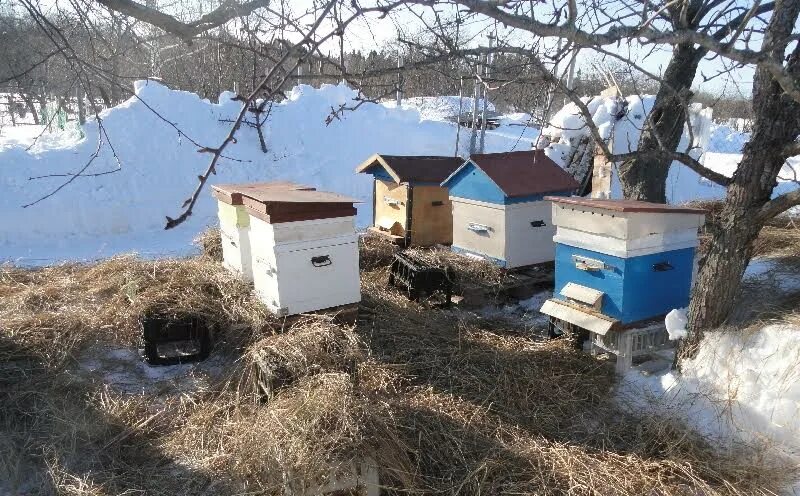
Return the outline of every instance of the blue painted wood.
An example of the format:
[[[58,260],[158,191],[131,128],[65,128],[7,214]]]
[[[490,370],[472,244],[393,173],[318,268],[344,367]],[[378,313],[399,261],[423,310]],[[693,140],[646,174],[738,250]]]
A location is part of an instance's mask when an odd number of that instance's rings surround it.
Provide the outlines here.
[[[477,252],[452,245],[451,250],[452,252],[461,254],[477,256],[487,260],[491,262],[500,267],[506,267],[507,263],[505,260],[500,259],[496,258]]]
[[[395,182],[395,180],[382,165],[376,163],[363,172],[373,175],[375,179],[378,179],[391,182]]]
[[[619,320],[623,319],[623,290],[625,261],[620,258],[562,244],[556,242],[555,269],[555,283],[554,294],[556,298],[565,299],[559,293],[567,283],[571,282],[604,292],[601,309],[603,314]],[[615,269],[596,271],[585,271],[577,269],[572,258],[574,254],[602,261]]]
[[[624,301],[625,309],[623,322],[629,323],[665,314],[673,309],[686,307],[689,303],[694,256],[694,247],[635,257],[626,259],[626,274],[624,292]],[[654,265],[666,262],[673,269],[661,271],[654,270]]]
[[[467,161],[459,170],[441,185],[448,188],[450,196],[496,204],[504,204],[506,197],[502,190],[481,170],[471,161]]]
[[[619,320],[625,324],[655,317],[665,314],[674,308],[681,308],[688,305],[694,257],[694,248],[688,248],[624,259],[601,253],[556,243],[555,292],[556,298],[562,298],[559,293],[569,281],[604,292],[601,310],[603,314]],[[610,268],[597,271],[583,271],[576,268],[572,256],[579,255],[604,262]],[[664,271],[653,270],[655,265],[663,262],[668,263],[673,269]]]

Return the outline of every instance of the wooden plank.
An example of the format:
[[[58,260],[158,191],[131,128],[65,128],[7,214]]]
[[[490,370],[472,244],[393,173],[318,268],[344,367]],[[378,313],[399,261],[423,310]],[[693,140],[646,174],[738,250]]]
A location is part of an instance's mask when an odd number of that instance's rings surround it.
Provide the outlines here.
[[[436,186],[414,185],[412,191],[411,242],[411,246],[429,246],[438,244],[449,245],[453,243],[453,218],[452,207],[447,188]]]
[[[398,185],[387,181],[379,180],[375,180],[375,227],[394,236],[398,236],[405,237],[407,228],[406,224],[408,200],[408,186],[404,184]]]

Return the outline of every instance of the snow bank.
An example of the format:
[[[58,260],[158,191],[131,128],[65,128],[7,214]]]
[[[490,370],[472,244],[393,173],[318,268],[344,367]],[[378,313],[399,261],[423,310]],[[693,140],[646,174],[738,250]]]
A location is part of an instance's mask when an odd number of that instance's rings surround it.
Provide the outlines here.
[[[626,377],[620,389],[621,398],[638,403],[640,407],[653,408],[663,413],[677,416],[725,448],[741,443],[771,450],[776,453],[800,456],[800,335],[800,327],[787,324],[778,324],[751,331],[712,332],[706,335],[695,358],[684,362],[681,373],[669,372],[659,376],[643,377],[634,368]],[[643,390],[648,392],[645,402],[641,394]]]
[[[607,142],[612,153],[621,154],[637,151],[642,129],[655,101],[655,95],[622,97],[585,97],[581,99],[588,108],[602,138]],[[741,151],[751,135],[723,125],[704,126],[709,117],[707,109],[692,108],[693,133],[692,138],[696,148],[689,153],[702,162],[707,168],[731,177],[742,157]],[[545,147],[546,154],[562,166],[566,164],[572,150],[581,139],[590,135],[586,122],[577,105],[570,103],[562,108],[542,131],[542,136],[549,138],[540,142],[539,146]],[[704,178],[677,161],[672,164],[668,175],[666,189],[668,203],[678,204],[699,199],[717,199],[725,197],[726,189]],[[794,157],[782,171],[774,197],[798,187],[791,179],[800,177],[800,157]],[[615,173],[612,183],[611,198],[621,198],[621,190]],[[690,136],[686,131],[679,145],[679,149],[686,149]]]
[[[86,174],[99,173],[119,168],[111,146],[122,164],[119,171],[95,177],[79,177],[54,196],[26,209],[21,206],[37,200],[64,182],[64,176],[30,180],[34,176],[57,175],[81,170],[97,148],[98,127],[94,121],[85,125],[85,139],[70,133],[46,135],[28,152],[21,140],[0,140],[0,233],[0,259],[31,263],[68,259],[91,259],[133,250],[148,255],[186,253],[191,239],[207,225],[216,223],[216,205],[208,191],[204,191],[189,221],[174,231],[163,232],[165,216],[177,216],[180,205],[196,186],[196,177],[206,169],[209,155],[199,153],[190,139],[204,146],[218,146],[226,134],[241,104],[231,100],[232,93],[221,94],[217,105],[188,92],[173,90],[153,80],[135,83],[136,96],[101,114],[108,137]],[[355,112],[346,112],[326,126],[325,119],[342,104],[355,104],[356,91],[342,84],[317,87],[302,85],[295,87],[284,101],[275,105],[263,130],[269,152],[261,152],[256,130],[244,125],[237,136],[239,140],[227,148],[225,154],[235,160],[221,159],[213,183],[279,180],[292,180],[359,198],[358,224],[365,227],[371,219],[371,177],[352,173],[355,167],[373,153],[424,155],[453,155],[457,125],[424,116],[418,109],[366,103]],[[486,152],[529,149],[532,141],[527,134],[502,128],[486,133]],[[462,128],[461,141],[469,138]]]
[[[405,109],[414,109],[418,111],[423,119],[432,120],[443,121],[454,118],[459,115],[459,102],[460,98],[457,96],[433,96],[431,97],[412,97],[403,99],[401,107]],[[461,113],[472,112],[474,104],[474,98],[470,97],[464,97],[461,100]],[[495,106],[487,100],[479,99],[477,107],[479,113],[486,106],[487,111],[496,111]],[[390,107],[396,107],[396,103],[387,101],[386,105]]]

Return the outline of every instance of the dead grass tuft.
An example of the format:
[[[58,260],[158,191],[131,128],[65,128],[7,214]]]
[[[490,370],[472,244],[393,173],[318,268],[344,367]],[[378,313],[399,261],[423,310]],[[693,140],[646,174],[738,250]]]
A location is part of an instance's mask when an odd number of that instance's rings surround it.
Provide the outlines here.
[[[499,285],[505,280],[506,273],[503,269],[489,261],[476,257],[466,256],[453,252],[448,248],[412,248],[407,251],[416,258],[430,265],[451,267],[455,272],[458,284],[465,286],[476,286],[491,287]]]
[[[37,269],[0,268],[0,317],[3,334],[17,345],[33,351],[50,364],[70,356],[75,347],[98,342],[134,344],[139,336],[138,317],[150,313],[185,314],[197,316],[214,325],[230,338],[250,339],[245,335],[251,332],[268,332],[277,322],[251,293],[248,286],[229,274],[221,265],[205,257],[180,260],[144,260],[131,256],[121,256],[90,264],[68,264]]]
[[[199,247],[201,251],[201,255],[214,261],[221,262],[223,258],[221,235],[220,229],[216,227],[209,227],[198,235],[193,241],[194,244]]]
[[[387,237],[372,233],[367,233],[359,237],[359,253],[360,267],[361,271],[367,271],[389,266],[394,259],[394,255],[401,249],[387,238]]]
[[[352,329],[335,324],[332,319],[321,316],[305,318],[292,325],[286,333],[268,337],[256,342],[247,349],[246,356],[248,366],[243,383],[250,383],[258,397],[265,396],[270,399],[278,391],[296,382],[302,378],[322,373],[339,372],[354,373],[358,363],[363,362],[365,358],[365,345]]]

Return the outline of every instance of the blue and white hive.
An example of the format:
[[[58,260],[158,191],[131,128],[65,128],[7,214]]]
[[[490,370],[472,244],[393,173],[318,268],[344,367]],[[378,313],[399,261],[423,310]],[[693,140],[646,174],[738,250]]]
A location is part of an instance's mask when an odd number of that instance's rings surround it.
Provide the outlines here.
[[[544,195],[557,195],[570,196],[580,185],[541,150],[473,155],[443,182],[442,186],[448,188],[452,204],[453,224],[452,250],[480,256],[507,269],[554,261],[554,249],[550,202],[544,199]]]
[[[556,246],[554,297],[543,304],[540,312],[603,336],[609,331],[627,328],[664,315],[674,308],[682,308],[688,305],[695,266],[694,262],[699,228],[704,224],[705,210],[635,201],[548,197],[552,202],[552,219],[557,228],[554,238]]]

